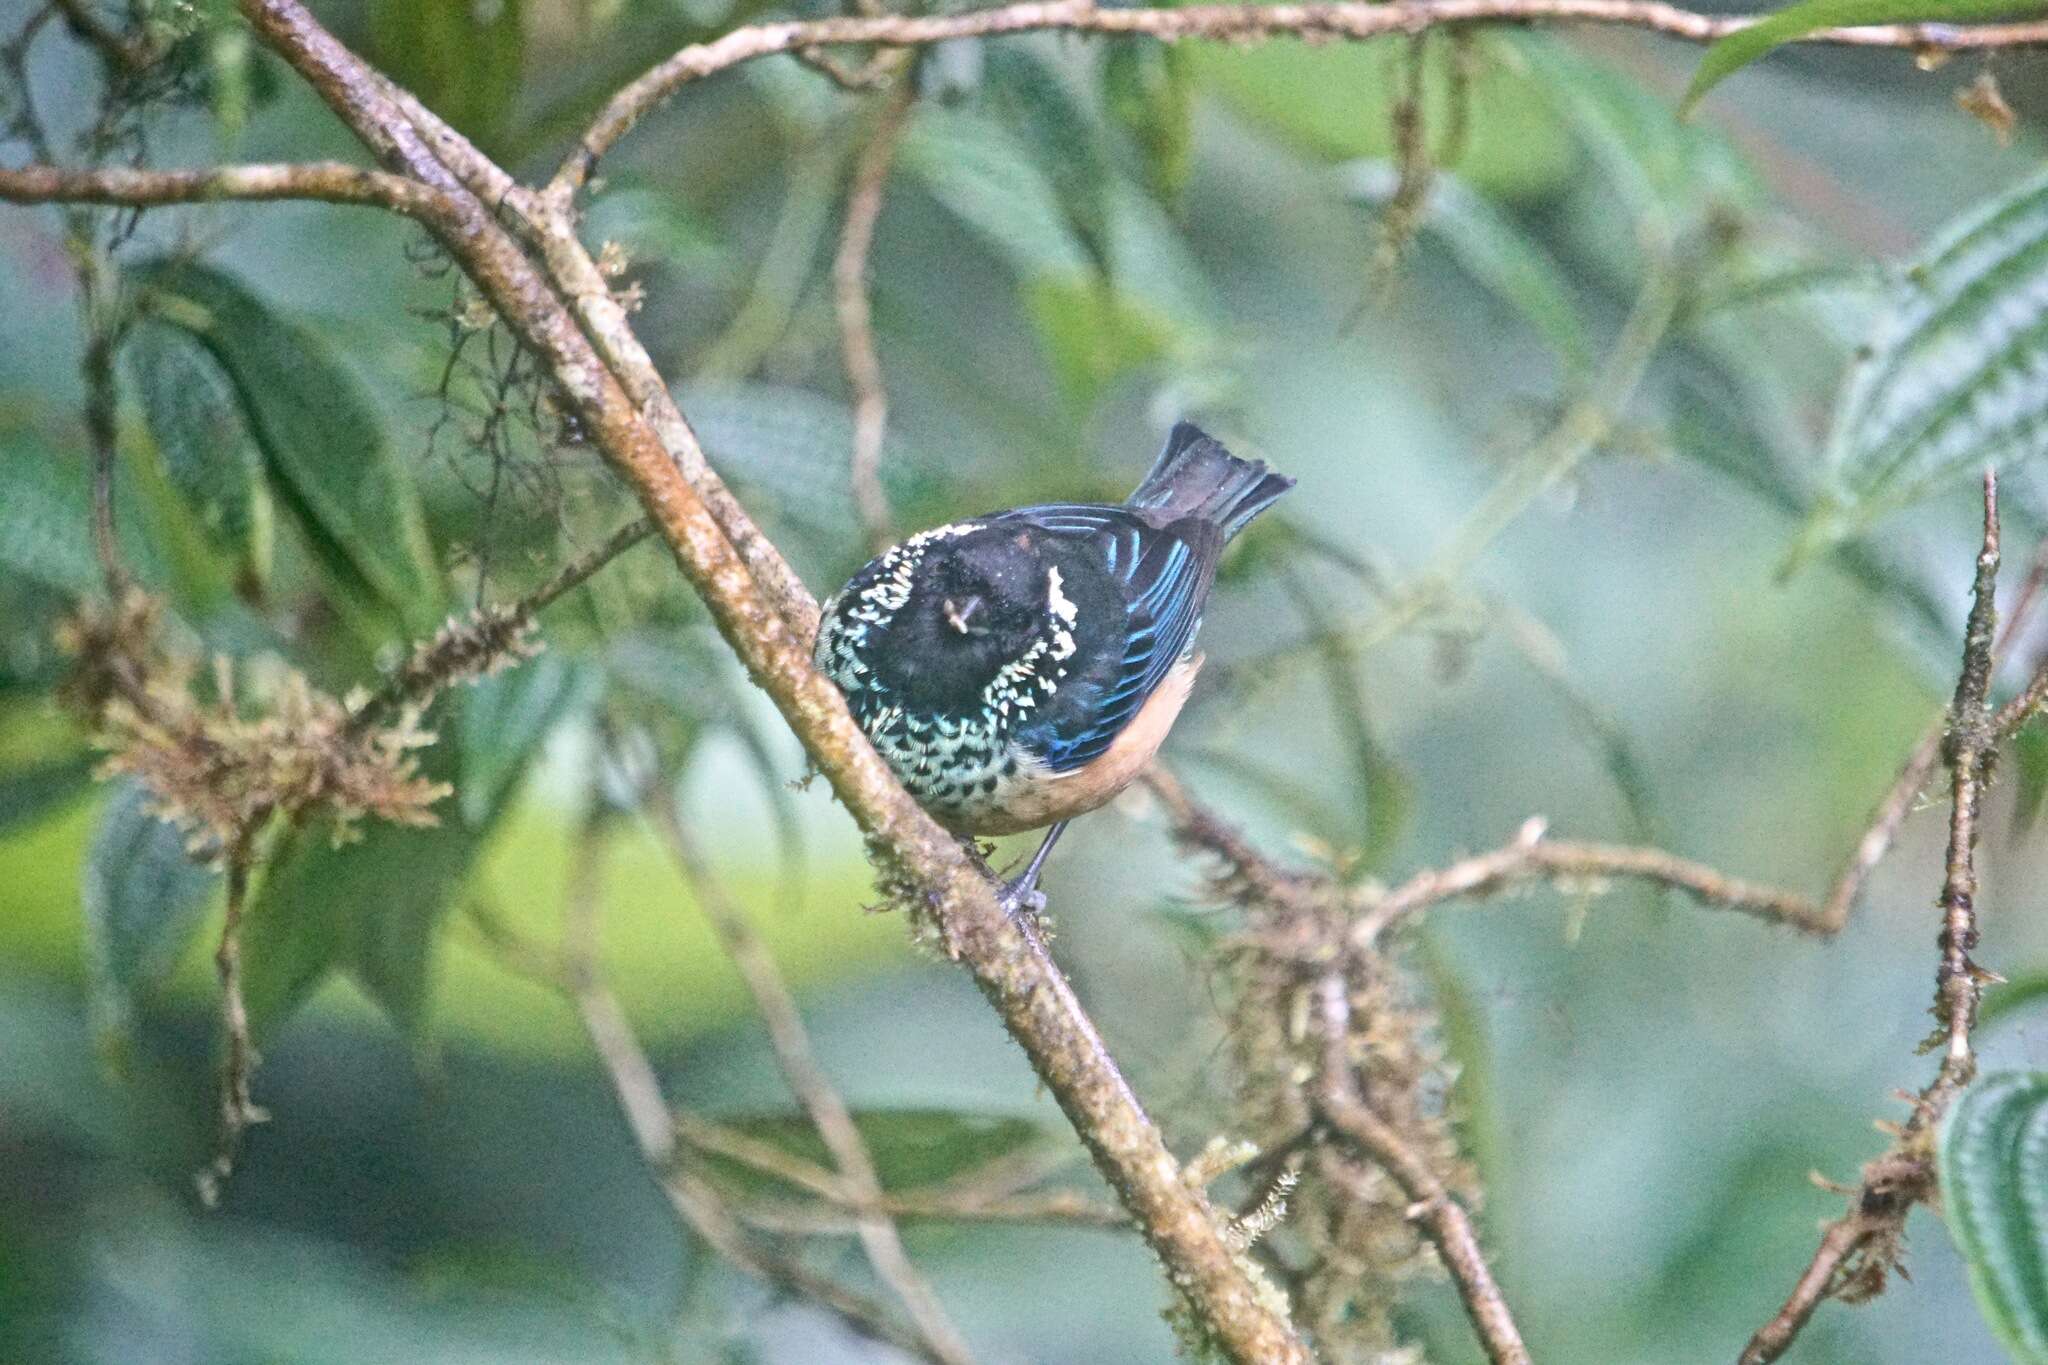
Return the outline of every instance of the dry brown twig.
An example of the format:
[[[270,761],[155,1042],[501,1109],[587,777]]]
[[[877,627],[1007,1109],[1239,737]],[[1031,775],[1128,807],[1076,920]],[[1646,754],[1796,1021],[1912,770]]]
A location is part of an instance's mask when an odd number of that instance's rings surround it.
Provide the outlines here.
[[[682,820],[669,790],[659,789],[649,802],[649,813],[690,886],[696,907],[707,919],[741,977],[764,1024],[781,1073],[831,1155],[852,1202],[875,1211],[857,1215],[857,1234],[875,1274],[891,1288],[910,1316],[932,1356],[953,1365],[966,1365],[974,1356],[926,1280],[911,1263],[892,1219],[878,1209],[884,1196],[874,1161],[849,1109],[817,1061],[795,999],[773,958],[739,906],[730,898]]]
[[[606,1071],[643,1158],[681,1220],[718,1254],[766,1283],[821,1304],[860,1334],[891,1343],[935,1365],[948,1365],[920,1335],[906,1330],[880,1305],[756,1243],[740,1227],[725,1199],[677,1142],[676,1126],[655,1072],[615,996],[605,984],[597,962],[597,927],[602,898],[602,822],[589,820],[574,846],[565,906],[564,941],[557,974],[549,974],[571,997],[594,1049]]]
[[[903,69],[881,101],[875,124],[857,159],[847,197],[844,221],[833,269],[834,295],[844,368],[853,400],[854,433],[850,467],[854,499],[872,547],[879,551],[894,540],[891,515],[880,472],[888,415],[888,399],[874,334],[867,267],[897,146],[916,97],[914,73]]]
[[[1935,1077],[1914,1097],[1911,1114],[1888,1151],[1865,1166],[1860,1184],[1849,1195],[1849,1210],[1826,1228],[1817,1251],[1779,1312],[1755,1333],[1740,1357],[1740,1365],[1768,1365],[1788,1349],[1823,1300],[1833,1296],[1855,1303],[1879,1293],[1902,1253],[1905,1222],[1912,1209],[1935,1193],[1934,1141],[1942,1117],[1976,1073],[1971,1035],[1985,974],[1969,956],[1977,943],[1975,852],[1980,808],[2001,733],[1988,702],[1994,663],[1996,578],[2000,555],[1995,476],[1987,472],[1984,482],[1984,526],[1958,680],[1940,753],[1951,775],[1949,836],[1939,903],[1942,914],[1934,1012],[1941,1025],[1923,1048],[1943,1053]]]
[[[1396,1126],[1385,1121],[1361,1092],[1351,1048],[1352,1028],[1349,988],[1343,972],[1329,972],[1316,984],[1316,1006],[1324,1052],[1317,1097],[1320,1113],[1335,1130],[1391,1176],[1412,1203],[1407,1216],[1422,1226],[1457,1288],[1476,1332],[1493,1365],[1529,1365],[1530,1358],[1506,1301],[1484,1257],[1471,1218],[1445,1184],[1430,1161],[1413,1149]]]

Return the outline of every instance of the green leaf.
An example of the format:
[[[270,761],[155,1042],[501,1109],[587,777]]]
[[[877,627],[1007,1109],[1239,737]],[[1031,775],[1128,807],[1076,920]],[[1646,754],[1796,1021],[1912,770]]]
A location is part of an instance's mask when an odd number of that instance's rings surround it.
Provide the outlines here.
[[[243,932],[245,990],[252,1027],[259,1039],[270,1034],[338,968],[346,968],[403,1032],[415,1037],[425,1023],[434,967],[434,935],[479,854],[487,831],[460,820],[448,820],[425,830],[380,823],[366,826],[360,839],[336,848],[324,830],[307,826],[287,833],[249,909]]]
[[[646,176],[626,172],[607,175],[603,192],[595,196],[584,215],[583,224],[588,241],[619,241],[636,261],[657,262],[663,269],[682,272],[707,284],[730,283],[734,277],[734,254],[717,229],[696,212],[675,187]]]
[[[1735,147],[1716,129],[1680,122],[1666,104],[1637,80],[1549,35],[1525,33],[1502,36],[1503,40],[1601,171],[1604,180],[1621,195],[1632,218],[1625,224],[1632,238],[1648,228],[1668,240],[1732,209],[1751,210],[1767,201],[1764,187]]]
[[[72,595],[96,590],[103,581],[92,538],[92,480],[89,462],[81,452],[59,450],[25,430],[0,430],[0,569]],[[116,537],[124,563],[144,586],[162,590],[172,579],[171,569],[145,529],[148,500],[139,496],[132,470],[124,462],[115,469],[114,494]]]
[[[1177,330],[1173,323],[1095,277],[1044,276],[1026,283],[1023,292],[1026,310],[1039,334],[1060,389],[1075,411],[1087,412],[1116,380],[1166,359],[1175,349]]]
[[[427,1023],[437,961],[436,934],[506,808],[521,767],[514,761],[495,770],[496,800],[476,818],[446,818],[426,829],[366,820],[354,841],[336,847],[327,830],[314,824],[290,830],[281,840],[248,909],[243,936],[245,990],[252,1026],[259,1038],[273,1031],[337,969],[345,969],[405,1034],[417,1038]],[[456,781],[456,745],[443,742],[424,750],[419,771],[429,780]],[[443,731],[463,732],[466,718],[454,710],[472,698],[465,692],[444,698],[433,718]]]
[[[95,761],[90,755],[77,755],[32,763],[0,774],[0,837],[16,829],[32,826],[63,808],[89,789]]]
[[[762,383],[695,385],[675,393],[713,464],[741,491],[770,534],[786,528],[790,552],[802,570],[850,569],[849,556],[865,557],[865,530],[859,521],[851,489],[852,417],[846,406],[807,390]],[[934,472],[943,468],[892,429],[886,436],[880,473],[891,504],[908,523],[918,520],[918,509],[935,510],[941,501]]]
[[[981,94],[989,116],[1019,138],[1034,165],[1042,168],[1064,217],[1082,247],[1099,269],[1108,267],[1108,189],[1115,176],[1101,123],[1066,76],[1038,47],[1024,43],[992,44],[985,53]]]
[[[1994,1333],[2021,1365],[2048,1363],[2048,1073],[2003,1072],[1986,1075],[1961,1095],[1941,1134],[1938,1164],[1943,1201],[1951,1234],[1964,1257],[1980,1308]]]
[[[465,693],[458,730],[461,753],[461,780],[457,791],[461,815],[472,827],[487,824],[514,781],[559,722],[594,701],[603,681],[600,673],[577,660],[550,653],[478,681]]]
[[[1186,47],[1162,43],[1116,42],[1105,44],[1101,78],[1104,101],[1110,118],[1134,143],[1140,155],[1148,188],[1163,201],[1176,202],[1186,184],[1193,166],[1193,80]]]
[[[2012,835],[2016,839],[2023,838],[2032,830],[2042,810],[2044,799],[2048,799],[2048,725],[2029,724],[2022,727],[2015,736],[2011,748],[2011,758],[2017,773]]]
[[[1831,430],[1828,452],[1832,486],[1794,551],[1794,561],[1864,529],[1879,517],[1960,478],[2048,452],[2048,387],[2039,380],[2048,362],[2048,174],[2037,174],[1948,227],[1898,271],[1873,334],[1854,364]]]
[[[263,459],[230,380],[205,347],[187,332],[159,323],[143,322],[131,330],[120,353],[128,379],[140,405],[166,477],[212,543],[234,557],[252,583],[267,579],[271,548],[271,503],[263,477]]]
[[[2048,996],[2048,972],[2015,977],[2008,982],[1992,985],[1985,993],[1977,1022],[1980,1032],[2029,1009]]]
[[[1571,369],[1582,373],[1591,363],[1590,344],[1564,272],[1546,250],[1490,200],[1454,176],[1441,173],[1435,177],[1420,226],[1439,239],[1468,274],[1518,313],[1560,352]],[[1399,172],[1387,161],[1352,162],[1342,173],[1351,197],[1374,206],[1384,205],[1395,192]]]
[[[1964,22],[1996,19],[2041,13],[2041,0],[1803,0],[1713,42],[1701,61],[1678,108],[1681,117],[1689,114],[1712,88],[1732,73],[1776,48],[1825,28],[1920,22]]]
[[[465,135],[488,144],[502,131],[520,85],[524,53],[521,0],[372,0],[369,19],[372,49],[379,67]]]
[[[879,1183],[885,1190],[896,1191],[935,1184],[969,1173],[1042,1141],[1046,1134],[1037,1124],[1022,1118],[981,1115],[941,1109],[879,1109],[855,1112],[853,1119],[874,1158]],[[831,1157],[807,1116],[797,1112],[732,1116],[720,1120],[725,1126],[807,1161],[832,1169]],[[745,1188],[773,1187],[778,1182],[751,1166],[718,1156],[711,1160],[724,1176]]]
[[[93,1031],[104,1055],[119,1057],[139,999],[174,967],[204,918],[218,874],[188,856],[184,831],[152,814],[150,792],[136,779],[121,781],[103,811],[89,846],[80,882]]]
[[[140,266],[130,274],[137,284],[152,292],[155,317],[187,332],[204,346],[227,374],[262,453],[271,490],[295,520],[331,582],[353,603],[382,602],[392,608],[409,631],[423,634],[440,620],[441,584],[411,478],[387,440],[376,407],[351,371],[309,330],[284,318],[233,277],[207,266],[166,260]]]
[[[922,182],[931,195],[1008,261],[1019,276],[1084,274],[1093,263],[1046,171],[1035,160],[1030,145],[998,121],[973,110],[919,107],[899,147],[899,163]]]
[[[1325,45],[1275,42],[1247,46],[1200,44],[1187,47],[1187,58],[1200,88],[1221,98],[1240,114],[1305,152],[1332,161],[1393,156],[1390,116],[1398,91],[1398,68],[1379,45],[1351,43]],[[1469,86],[1468,142],[1456,169],[1468,183],[1483,191],[1517,199],[1541,197],[1566,181],[1578,158],[1554,105],[1511,48],[1487,35],[1474,35],[1478,68]],[[1424,85],[1424,124],[1433,134],[1450,127],[1450,85],[1443,59],[1431,61]]]

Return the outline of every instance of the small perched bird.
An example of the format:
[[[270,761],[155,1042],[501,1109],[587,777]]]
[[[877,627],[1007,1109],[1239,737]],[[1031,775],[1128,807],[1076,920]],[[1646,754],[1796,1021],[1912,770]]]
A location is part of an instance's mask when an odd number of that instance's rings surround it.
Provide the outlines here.
[[[1051,826],[1026,870],[1005,893],[1009,906],[1043,904],[1034,891],[1040,868],[1069,819],[1105,804],[1142,772],[1175,722],[1203,659],[1192,647],[1222,548],[1294,483],[1257,461],[1241,460],[1189,422],[1177,423],[1150,474],[1121,505],[1061,503],[1020,508],[925,530],[874,558],[824,605],[814,663],[842,689],[858,722],[907,788],[940,823],[960,835],[995,835]]]

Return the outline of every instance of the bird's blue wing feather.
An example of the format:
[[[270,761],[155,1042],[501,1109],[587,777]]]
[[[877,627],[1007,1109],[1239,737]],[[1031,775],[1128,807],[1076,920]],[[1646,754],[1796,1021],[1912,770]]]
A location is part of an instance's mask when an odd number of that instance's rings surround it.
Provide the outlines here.
[[[1104,691],[1084,713],[1060,715],[1054,732],[1041,738],[1043,757],[1054,771],[1070,771],[1100,756],[1144,705],[1188,646],[1197,626],[1214,559],[1213,550],[1148,525],[1123,508],[1081,504],[1065,504],[1028,509],[1020,518],[1047,532],[1084,536],[1111,578],[1122,584],[1126,616],[1120,636],[1122,651]]]

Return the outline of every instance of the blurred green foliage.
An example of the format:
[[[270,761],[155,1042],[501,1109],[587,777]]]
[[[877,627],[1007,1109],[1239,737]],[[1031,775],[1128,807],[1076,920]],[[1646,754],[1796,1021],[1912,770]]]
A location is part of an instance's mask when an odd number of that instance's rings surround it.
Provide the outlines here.
[[[2039,58],[2002,55],[1995,70],[2022,122],[2009,152],[1951,102],[1978,64],[1921,74],[1902,55],[1790,50],[1749,72],[1691,123],[1674,114],[1696,57],[1628,37],[1478,32],[1374,43],[1156,46],[1027,36],[926,53],[872,261],[874,316],[893,407],[882,477],[901,527],[1026,501],[1122,495],[1172,418],[1194,416],[1302,482],[1229,563],[1204,636],[1211,672],[1168,752],[1204,793],[1267,844],[1385,879],[1506,838],[1532,813],[1575,836],[1656,839],[1745,875],[1819,887],[1951,682],[1983,462],[2005,465],[2010,544],[2042,531],[2040,339],[2048,330]],[[210,1143],[217,885],[133,783],[93,784],[90,740],[56,704],[59,623],[101,584],[64,222],[11,208],[1,222],[0,488],[0,1235],[0,1358],[11,1360],[865,1360],[889,1356],[688,1247],[630,1145],[571,1008],[503,960],[484,923],[554,950],[576,837],[593,818],[605,829],[600,963],[675,1097],[815,1160],[718,942],[655,837],[619,811],[665,783],[794,984],[891,1186],[929,1184],[1029,1150],[1083,1160],[980,1000],[872,900],[858,846],[659,550],[635,550],[544,613],[539,656],[437,700],[422,772],[454,784],[431,829],[304,823],[266,844],[244,938],[267,1109],[220,1212],[199,1214],[187,1183]],[[353,208],[218,205],[98,221],[134,321],[119,343],[115,527],[122,562],[171,606],[180,648],[235,656],[246,707],[291,668],[335,695],[375,686],[448,616],[529,591],[635,514],[534,368],[415,231]],[[1639,896],[1543,895],[1434,918],[1414,947],[1457,1084],[1446,1101],[1489,1192],[1484,1230],[1539,1359],[1643,1364],[1723,1359],[1774,1309],[1835,1205],[1805,1175],[1849,1176],[1874,1151],[1867,1120],[1915,1073],[1940,831],[1919,820],[1842,940],[1819,946]],[[622,246],[645,338],[722,472],[821,594],[861,562],[829,263],[862,100],[779,58],[689,89],[621,145],[587,203],[586,237]],[[1145,1097],[1186,1151],[1230,1122],[1220,977],[1202,953],[1230,928],[1136,801],[1077,826],[1049,873],[1059,952]],[[602,96],[657,56],[755,15],[711,0],[335,1],[322,18],[523,176],[544,176]],[[1152,1262],[1128,1235],[1000,1226],[912,1230],[912,1252],[991,1359],[1151,1361],[1171,1352]],[[137,6],[181,74],[163,100],[118,115],[159,164],[357,155],[318,102],[219,6]],[[1991,1362],[2000,1349],[1970,1303],[2000,1256],[1996,1162],[1962,1250],[1916,1224],[1911,1282],[1863,1310],[1826,1309],[1800,1343],[1802,1362]],[[2048,934],[2025,904],[2048,754],[2029,731],[1986,845],[1985,958],[2030,1002],[2048,968]],[[56,26],[30,47],[27,71],[55,147],[90,154],[106,69]],[[1447,1288],[1406,1299],[1403,1324],[1439,1360],[1477,1358]],[[1816,2],[1709,53],[1694,92],[1798,26],[1848,13]],[[1986,1045],[2002,1065],[2048,1061],[2023,1004]],[[1404,154],[1394,114],[1410,89],[1422,155]],[[2008,1343],[2021,1309],[1984,1290]]]

